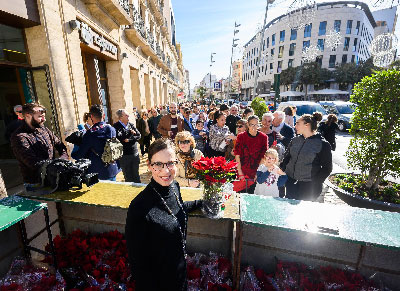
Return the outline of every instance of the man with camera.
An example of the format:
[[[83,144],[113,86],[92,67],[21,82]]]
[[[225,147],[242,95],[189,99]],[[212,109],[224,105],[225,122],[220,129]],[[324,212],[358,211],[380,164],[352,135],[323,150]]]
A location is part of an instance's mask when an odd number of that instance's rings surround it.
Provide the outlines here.
[[[131,182],[140,183],[139,169],[140,159],[137,147],[137,143],[141,137],[139,130],[130,122],[128,113],[123,109],[118,109],[116,114],[120,120],[113,125],[116,131],[117,139],[122,143],[123,147],[123,154],[120,160],[120,165],[124,174],[125,182]]]
[[[76,152],[72,153],[72,157],[77,160],[84,158],[91,160],[91,164],[88,169],[88,173],[98,173],[99,180],[105,180],[116,181],[116,176],[120,170],[115,160],[107,164],[103,162],[102,157],[107,140],[112,139],[116,137],[116,130],[110,125],[106,124],[103,120],[103,111],[100,105],[95,104],[91,106],[89,111],[90,117],[93,122],[93,126],[83,135],[82,143]]]
[[[11,145],[15,156],[19,163],[26,189],[29,190],[36,184],[41,183],[41,177],[40,172],[43,161],[55,159],[55,153],[56,149],[61,159],[68,159],[68,155],[66,147],[58,137],[46,127],[44,126],[46,109],[37,103],[28,103],[22,106],[22,113],[24,120],[21,126],[15,130],[11,137]]]

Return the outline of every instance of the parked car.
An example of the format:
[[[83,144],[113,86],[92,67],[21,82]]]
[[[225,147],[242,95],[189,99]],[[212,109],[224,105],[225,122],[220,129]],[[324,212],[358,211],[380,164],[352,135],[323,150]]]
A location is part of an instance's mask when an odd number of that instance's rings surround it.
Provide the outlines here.
[[[248,104],[248,101],[243,101],[241,102],[240,103],[240,108],[243,109],[247,108]]]
[[[282,111],[288,106],[296,106],[297,109],[296,114],[296,120],[304,114],[313,114],[314,112],[318,112],[322,113],[324,122],[327,118],[327,112],[324,107],[319,104],[315,102],[309,101],[287,101],[289,102],[284,102],[280,103],[278,107],[278,111]]]
[[[346,131],[346,130],[351,128],[352,115],[353,115],[355,108],[356,105],[354,103],[342,101],[320,101],[319,103],[325,108],[328,114],[332,113],[337,115],[338,121],[339,130],[342,131]]]

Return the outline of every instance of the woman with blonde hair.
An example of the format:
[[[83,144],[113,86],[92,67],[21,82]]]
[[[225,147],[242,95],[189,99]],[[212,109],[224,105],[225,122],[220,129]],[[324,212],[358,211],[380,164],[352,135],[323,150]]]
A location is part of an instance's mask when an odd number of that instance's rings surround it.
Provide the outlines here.
[[[175,142],[177,150],[177,155],[178,161],[176,179],[180,186],[187,187],[199,187],[200,183],[195,177],[192,165],[192,162],[200,159],[203,155],[201,151],[195,148],[196,144],[194,138],[189,131],[182,131],[177,134],[175,138]]]

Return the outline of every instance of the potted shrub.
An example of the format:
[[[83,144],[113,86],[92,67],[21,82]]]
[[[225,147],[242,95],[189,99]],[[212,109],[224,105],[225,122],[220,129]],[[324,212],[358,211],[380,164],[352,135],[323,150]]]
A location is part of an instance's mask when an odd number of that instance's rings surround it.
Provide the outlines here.
[[[355,85],[350,101],[357,105],[353,118],[350,132],[353,136],[346,154],[350,167],[362,173],[358,174],[338,174],[330,176],[328,185],[332,187],[339,197],[352,206],[372,208],[400,212],[400,184],[388,181],[386,177],[391,176],[395,178],[400,177],[400,71],[393,69],[377,72],[370,76],[365,77]]]

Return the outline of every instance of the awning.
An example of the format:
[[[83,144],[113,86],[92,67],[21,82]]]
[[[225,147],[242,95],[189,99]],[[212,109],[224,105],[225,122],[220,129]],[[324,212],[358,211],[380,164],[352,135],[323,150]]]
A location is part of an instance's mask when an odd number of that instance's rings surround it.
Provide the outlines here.
[[[313,91],[306,93],[309,95],[335,95],[344,94],[349,95],[350,93],[346,91],[337,90],[333,89],[322,89],[324,90]]]
[[[305,95],[305,93],[297,91],[287,91],[280,93],[280,96],[288,97],[303,96]]]

